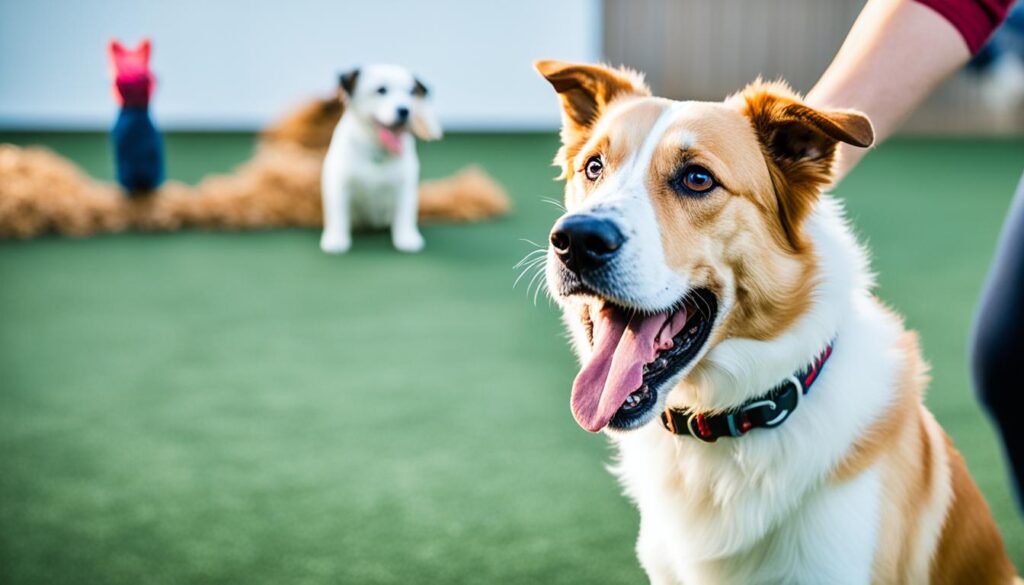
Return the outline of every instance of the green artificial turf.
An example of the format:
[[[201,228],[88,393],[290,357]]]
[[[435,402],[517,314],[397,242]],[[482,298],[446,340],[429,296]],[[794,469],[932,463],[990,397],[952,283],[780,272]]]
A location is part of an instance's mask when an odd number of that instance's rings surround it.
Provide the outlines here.
[[[535,307],[527,285],[513,286],[515,262],[543,240],[558,210],[541,199],[561,196],[549,164],[557,144],[554,135],[455,135],[421,148],[425,177],[445,176],[468,162],[480,163],[508,188],[516,203],[513,216],[490,224],[424,227],[427,251],[413,256],[394,253],[385,235],[360,235],[348,256],[321,255],[316,231],[282,230],[253,233],[126,234],[81,240],[56,238],[0,243],[0,583],[268,583],[638,583],[644,580],[633,553],[638,516],[603,466],[612,456],[604,438],[580,431],[570,415],[567,396],[576,368],[554,311],[542,297]],[[998,442],[969,390],[965,339],[1006,205],[1024,165],[1024,141],[898,140],[877,149],[839,189],[861,234],[873,248],[881,295],[919,329],[934,378],[926,400],[958,445],[991,504],[1018,567],[1024,567],[1024,526],[1012,503]],[[169,135],[168,176],[189,181],[245,160],[253,142],[249,135]],[[112,177],[108,144],[103,135],[3,134],[0,141],[49,144],[103,179]]]

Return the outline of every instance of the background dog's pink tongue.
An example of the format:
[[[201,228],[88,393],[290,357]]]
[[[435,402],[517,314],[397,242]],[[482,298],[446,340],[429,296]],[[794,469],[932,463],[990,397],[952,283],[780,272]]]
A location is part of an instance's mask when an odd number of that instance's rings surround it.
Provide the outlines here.
[[[667,315],[663,313],[651,316],[629,315],[618,309],[605,305],[594,321],[593,337],[594,341],[593,353],[574,381],[571,400],[572,411],[579,425],[590,432],[597,432],[606,426],[631,392],[638,390],[643,382],[643,366],[655,358],[655,339],[667,319]]]
[[[401,154],[402,148],[401,137],[393,131],[383,127],[379,129],[379,139],[384,148],[395,155]]]

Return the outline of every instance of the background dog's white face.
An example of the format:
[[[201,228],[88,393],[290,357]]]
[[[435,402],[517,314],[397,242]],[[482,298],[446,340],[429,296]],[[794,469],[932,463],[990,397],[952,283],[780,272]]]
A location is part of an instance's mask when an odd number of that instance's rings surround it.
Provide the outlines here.
[[[340,86],[346,105],[346,115],[354,115],[366,122],[394,132],[410,130],[422,140],[436,140],[443,134],[440,125],[431,107],[428,88],[410,72],[402,67],[394,65],[372,65],[350,71],[340,76]]]

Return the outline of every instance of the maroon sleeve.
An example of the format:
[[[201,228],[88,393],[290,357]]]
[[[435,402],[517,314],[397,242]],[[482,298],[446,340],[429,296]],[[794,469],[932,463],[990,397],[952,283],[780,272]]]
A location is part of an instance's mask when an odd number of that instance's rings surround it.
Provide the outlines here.
[[[1015,0],[916,0],[922,4],[928,6],[949,21],[960,33],[972,54],[977,53],[994,31],[1005,18],[1011,6]]]

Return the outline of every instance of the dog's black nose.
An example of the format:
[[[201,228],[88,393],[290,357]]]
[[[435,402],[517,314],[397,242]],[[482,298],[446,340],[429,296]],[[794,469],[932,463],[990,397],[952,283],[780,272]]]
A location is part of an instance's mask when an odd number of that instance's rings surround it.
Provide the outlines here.
[[[550,242],[558,257],[568,269],[577,272],[599,268],[613,258],[618,252],[626,240],[612,221],[591,215],[578,214],[564,217],[554,227],[550,236]]]
[[[398,123],[403,123],[407,121],[409,117],[409,108],[405,107],[398,107],[396,110],[396,119]]]

